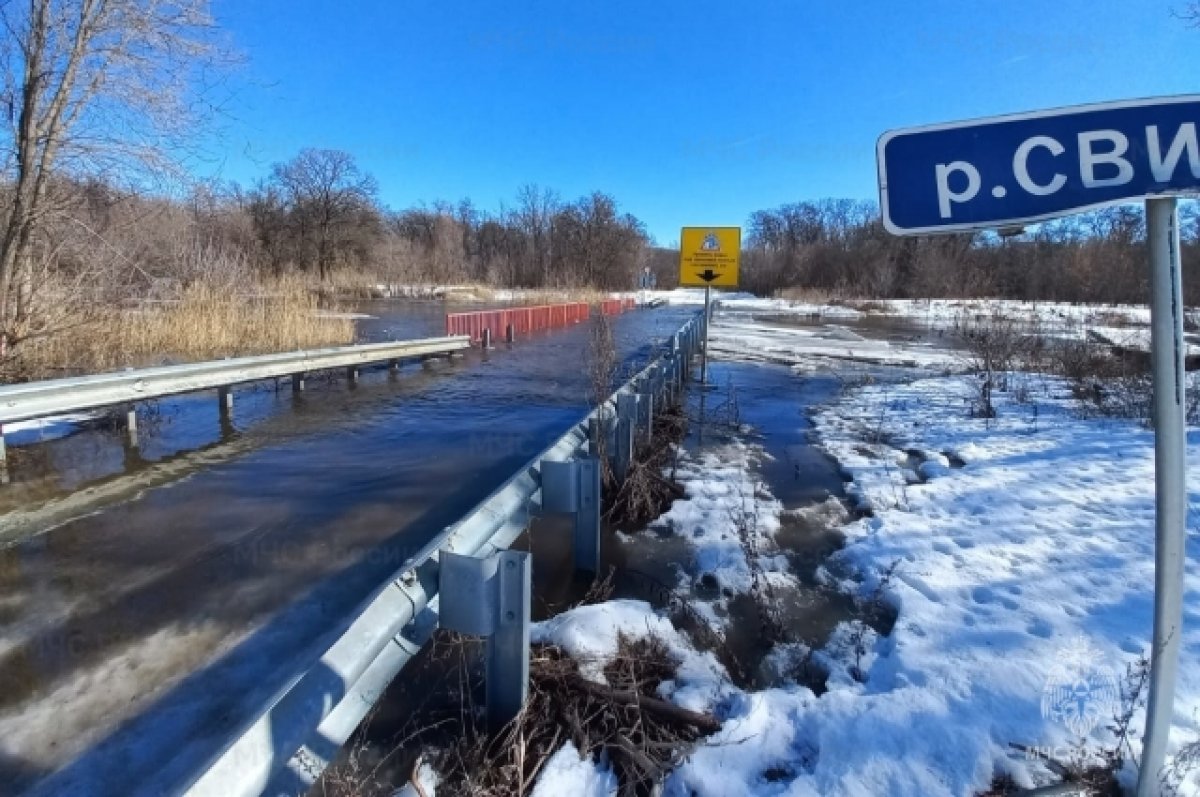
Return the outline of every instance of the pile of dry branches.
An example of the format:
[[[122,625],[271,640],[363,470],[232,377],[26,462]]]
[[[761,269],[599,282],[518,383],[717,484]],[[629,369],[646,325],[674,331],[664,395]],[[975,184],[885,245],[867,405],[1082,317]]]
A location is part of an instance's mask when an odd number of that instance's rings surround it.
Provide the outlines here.
[[[528,794],[547,760],[568,740],[584,755],[608,761],[619,781],[621,795],[647,795],[680,761],[698,739],[719,729],[720,723],[713,716],[689,711],[656,696],[660,683],[674,676],[676,664],[663,642],[653,637],[634,640],[621,637],[618,652],[603,670],[607,683],[598,683],[580,676],[577,662],[555,646],[537,646],[532,650],[530,695],[525,710],[499,734],[489,735],[479,726],[468,727],[456,745],[439,756],[436,765],[442,776],[438,794],[507,797]]]
[[[659,516],[668,509],[672,501],[686,497],[684,491],[671,477],[663,475],[673,469],[677,443],[683,441],[687,428],[687,417],[679,407],[671,407],[657,414],[654,419],[652,441],[648,444],[639,433],[640,440],[624,480],[618,483],[614,476],[606,470],[604,489],[605,502],[604,519],[613,524],[630,528],[638,528]]]

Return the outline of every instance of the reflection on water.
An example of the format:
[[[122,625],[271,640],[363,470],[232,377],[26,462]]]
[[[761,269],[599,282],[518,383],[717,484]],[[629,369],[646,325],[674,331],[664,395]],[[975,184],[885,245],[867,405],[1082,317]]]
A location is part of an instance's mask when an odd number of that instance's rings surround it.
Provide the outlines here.
[[[325,649],[357,606],[411,554],[481,499],[582,415],[588,399],[587,324],[521,340],[514,347],[407,366],[396,376],[384,370],[366,372],[355,386],[339,378],[310,381],[304,395],[261,385],[236,390],[233,415],[222,422],[213,393],[164,400],[140,425],[141,448],[126,447],[120,431],[96,428],[19,451],[0,524],[0,605],[0,793],[14,791],[58,767],[99,740],[104,742],[45,789],[59,792],[85,764],[116,793],[183,756],[201,755]],[[440,335],[444,307],[428,302],[367,302],[360,335],[369,340]],[[687,310],[636,311],[615,319],[618,350],[629,359],[648,357],[652,342],[678,329]]]

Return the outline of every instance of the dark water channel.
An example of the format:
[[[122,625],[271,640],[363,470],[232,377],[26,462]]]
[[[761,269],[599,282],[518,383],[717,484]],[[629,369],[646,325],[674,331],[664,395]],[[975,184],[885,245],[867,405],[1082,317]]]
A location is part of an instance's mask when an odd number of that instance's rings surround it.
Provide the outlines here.
[[[232,421],[220,423],[214,394],[200,394],[162,402],[144,417],[139,450],[128,449],[120,431],[94,427],[58,440],[16,446],[11,487],[0,505],[0,687],[0,794],[13,794],[39,783],[37,793],[129,793],[152,773],[182,771],[215,751],[233,728],[311,663],[339,635],[356,608],[403,560],[485,496],[584,413],[588,399],[587,324],[522,340],[512,348],[407,366],[398,375],[368,371],[355,386],[338,379],[312,380],[304,395],[260,385],[237,389]],[[364,341],[441,335],[445,307],[433,302],[363,302],[360,333]],[[614,321],[618,350],[628,362],[647,358],[655,342],[678,329],[691,309],[666,308],[626,313]]]

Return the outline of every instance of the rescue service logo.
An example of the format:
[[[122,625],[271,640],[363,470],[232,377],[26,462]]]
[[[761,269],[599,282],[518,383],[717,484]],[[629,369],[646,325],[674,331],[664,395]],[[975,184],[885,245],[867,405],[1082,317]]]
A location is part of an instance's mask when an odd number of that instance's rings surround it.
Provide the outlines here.
[[[1114,716],[1120,705],[1120,691],[1116,674],[1109,668],[1100,664],[1102,654],[1081,635],[1075,639],[1057,656],[1055,668],[1048,678],[1042,693],[1041,711],[1044,718],[1062,724],[1076,736],[1085,737],[1100,723]]]
[[[703,251],[719,252],[721,248],[719,238],[715,231],[710,231],[705,234],[701,247]]]

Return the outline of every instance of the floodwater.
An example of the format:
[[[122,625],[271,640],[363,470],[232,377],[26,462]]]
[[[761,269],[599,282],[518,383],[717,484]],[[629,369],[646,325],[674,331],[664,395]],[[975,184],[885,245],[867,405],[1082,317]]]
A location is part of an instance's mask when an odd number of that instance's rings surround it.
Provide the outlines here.
[[[838,623],[857,616],[852,599],[817,579],[817,569],[843,544],[838,513],[823,511],[844,497],[844,484],[839,465],[813,444],[810,411],[836,397],[842,383],[828,375],[798,376],[784,366],[714,360],[709,365],[711,389],[702,391],[693,383],[686,392],[689,434],[685,444],[691,451],[729,439],[733,422],[764,450],[757,473],[785,509],[776,541],[798,583],[798,589],[778,592],[779,616],[790,639],[820,648]],[[379,783],[405,783],[422,744],[449,744],[461,727],[462,684],[457,681],[458,670],[445,664],[446,651],[427,646],[385,693],[354,741],[355,759],[364,772],[375,769]],[[650,530],[619,536],[606,526],[601,538],[602,568],[613,568],[614,597],[646,600],[659,608],[677,605],[681,573],[698,576],[689,539],[666,530]],[[545,619],[581,600],[591,585],[591,577],[573,570],[570,519],[539,517],[512,547],[533,553],[533,620]],[[770,648],[760,633],[760,619],[752,600],[729,600],[729,624],[719,656],[740,685],[756,688],[776,685],[762,660]],[[695,585],[688,596],[700,600],[713,598]],[[420,744],[409,741],[420,728],[441,728],[422,735]],[[321,796],[324,787],[320,781],[308,794]],[[689,628],[687,616],[676,618]]]
[[[233,417],[222,421],[212,392],[163,401],[142,415],[139,449],[128,448],[119,429],[96,426],[64,438],[14,447],[12,482],[0,498],[0,714],[0,792],[129,794],[152,774],[176,776],[217,753],[223,740],[330,646],[363,601],[410,555],[486,496],[584,414],[588,401],[587,324],[534,336],[509,348],[407,366],[400,373],[366,372],[354,386],[341,379],[311,379],[303,395],[263,384],[236,389]],[[361,304],[360,335],[364,341],[442,335],[443,304],[382,300]],[[668,308],[630,312],[613,320],[618,351],[630,367],[681,325],[692,309]]]
[[[689,393],[689,417],[694,418],[686,445],[692,449],[728,439],[731,423],[740,427],[739,435],[763,448],[756,474],[784,508],[775,540],[799,586],[792,590],[776,589],[779,617],[789,639],[820,648],[838,624],[856,616],[852,599],[817,579],[817,569],[845,542],[839,529],[845,488],[840,466],[813,443],[809,412],[835,398],[842,384],[831,375],[797,375],[785,366],[717,360],[709,365],[711,389]],[[618,581],[618,594],[646,599],[661,605],[666,588],[690,581],[690,598],[708,601],[716,597],[706,591],[688,539],[665,529],[630,535],[605,549],[610,562],[627,576]],[[771,643],[760,632],[759,613],[752,600],[728,600],[725,646],[744,671],[732,675],[749,687],[773,686],[759,666]]]

